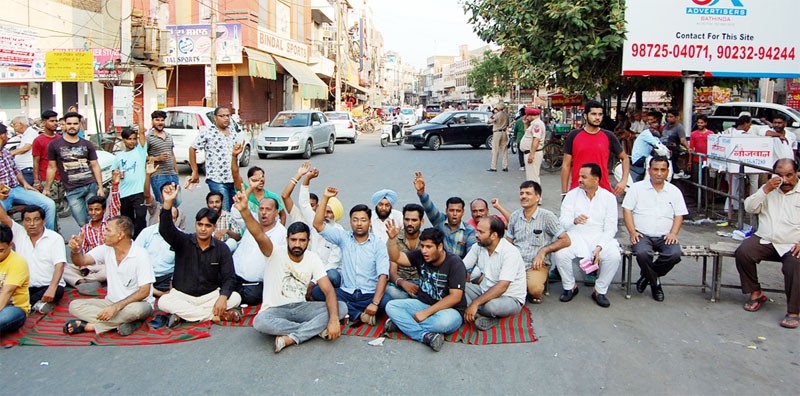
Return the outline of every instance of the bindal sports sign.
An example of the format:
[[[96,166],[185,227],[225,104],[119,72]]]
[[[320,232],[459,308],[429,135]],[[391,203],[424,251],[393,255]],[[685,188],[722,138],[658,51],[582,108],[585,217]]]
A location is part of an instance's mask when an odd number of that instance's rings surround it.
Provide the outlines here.
[[[800,77],[800,40],[795,30],[797,0],[626,0],[627,37],[623,53],[623,75],[647,75],[680,76],[682,71],[702,71],[706,76],[725,77],[762,77],[783,78]]]

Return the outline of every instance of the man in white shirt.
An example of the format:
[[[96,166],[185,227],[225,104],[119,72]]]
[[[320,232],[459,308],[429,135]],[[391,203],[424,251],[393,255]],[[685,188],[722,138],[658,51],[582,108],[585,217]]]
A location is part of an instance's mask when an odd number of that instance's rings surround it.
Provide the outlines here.
[[[681,190],[666,181],[669,166],[667,157],[653,157],[650,161],[649,175],[651,179],[634,183],[627,193],[622,204],[625,225],[630,237],[633,253],[641,270],[640,278],[636,283],[636,288],[639,293],[643,293],[647,286],[650,285],[653,298],[659,302],[664,300],[664,294],[659,279],[665,275],[681,260],[681,247],[678,241],[678,234],[682,225],[683,218],[688,212]],[[657,260],[653,260],[654,252],[660,252]]]
[[[787,299],[787,313],[779,324],[786,328],[797,328],[800,323],[800,258],[800,208],[800,187],[798,187],[798,163],[790,159],[779,159],[773,166],[774,176],[761,188],[745,200],[744,205],[746,211],[758,215],[758,229],[754,235],[744,240],[735,252],[736,267],[739,273],[743,292],[749,294],[749,299],[742,308],[751,312],[758,311],[769,299],[762,293],[761,286],[758,280],[757,265],[761,260],[782,261],[782,271],[784,275],[784,288]]]
[[[242,296],[242,304],[257,305],[262,302],[264,279],[264,269],[265,263],[260,251],[256,236],[249,232],[245,232],[236,250],[233,254],[233,259],[237,281],[236,291]],[[273,241],[277,248],[285,248],[286,240],[286,229],[278,220],[278,201],[269,197],[261,200],[259,204],[259,219],[260,231]],[[245,205],[245,210],[239,210],[238,205],[232,212],[232,216],[242,230],[246,226],[244,219],[249,212]]]
[[[79,267],[91,265],[96,262],[106,264],[107,282],[107,296],[102,299],[78,299],[71,302],[69,308],[70,314],[78,318],[66,321],[63,332],[70,335],[90,331],[101,333],[116,329],[121,336],[128,336],[140,327],[144,320],[152,314],[155,300],[152,294],[152,288],[155,278],[149,259],[148,253],[142,248],[133,244],[134,225],[130,219],[124,216],[118,216],[109,219],[105,234],[105,244],[96,247],[84,255],[82,248],[82,237],[73,235],[69,242],[72,262]],[[123,257],[119,263],[117,257]]]
[[[776,146],[776,154],[779,159],[784,158],[788,158],[794,160],[797,147],[797,138],[795,134],[791,132],[787,132],[785,129],[788,123],[788,119],[783,114],[778,113],[777,112],[773,118],[772,127],[771,129],[764,131],[764,136],[773,137],[780,139],[781,145],[780,147]]]
[[[752,125],[752,116],[743,113],[737,120],[734,126],[720,133],[737,137],[758,136],[754,133],[749,133]],[[729,179],[730,185],[729,191],[731,195],[738,196],[742,180],[745,179],[749,185],[751,192],[756,191],[758,184],[758,174],[748,174],[744,175],[736,174],[731,174]],[[730,203],[731,209],[738,210],[739,208],[739,201],[726,198],[725,207],[728,208]]]
[[[30,126],[29,118],[23,116],[17,116],[12,120],[11,125],[17,135],[21,135],[21,140],[17,147],[9,153],[14,157],[17,167],[20,171],[25,179],[30,185],[34,185],[33,159],[32,148],[33,142],[39,134],[37,130]]]
[[[371,229],[373,234],[379,239],[384,242],[388,241],[387,231],[385,223],[390,217],[396,224],[402,224],[403,220],[403,216],[400,211],[392,208],[398,199],[398,195],[394,190],[385,189],[374,193],[371,199],[374,206],[374,210],[371,217]]]
[[[29,273],[29,293],[32,310],[45,314],[50,313],[56,307],[64,292],[65,282],[62,277],[66,263],[66,256],[64,248],[64,241],[61,235],[56,232],[45,228],[45,213],[42,208],[32,205],[26,206],[23,210],[23,226],[13,221],[0,204],[0,222],[10,227],[13,233],[14,250],[27,262]],[[7,194],[0,194],[0,199],[4,199]]]
[[[479,284],[467,283],[465,292],[468,306],[464,314],[464,321],[475,322],[475,326],[480,330],[488,330],[499,323],[499,318],[511,316],[519,312],[524,304],[527,292],[525,266],[519,249],[504,238],[505,224],[494,216],[488,216],[481,219],[476,230],[477,243],[471,247],[463,261],[468,272],[471,272],[471,281],[481,280]]]
[[[611,306],[606,293],[619,267],[621,260],[619,244],[614,237],[617,231],[618,214],[616,197],[608,191],[598,187],[603,172],[598,164],[588,163],[582,166],[579,172],[579,187],[569,191],[562,202],[560,220],[572,243],[569,247],[554,252],[553,257],[562,280],[563,292],[559,300],[568,303],[578,292],[573,271],[573,259],[589,259],[600,267],[592,298],[598,305],[605,308]]]
[[[249,235],[253,236],[259,250],[257,256],[263,263],[264,272],[262,276],[264,281],[261,310],[254,319],[253,326],[258,331],[275,336],[274,352],[278,353],[287,346],[303,343],[317,335],[330,340],[338,338],[341,333],[340,320],[344,319],[347,312],[346,304],[338,301],[333,287],[327,278],[323,263],[316,254],[307,250],[310,232],[309,227],[301,222],[294,222],[281,236],[263,232],[263,224],[258,224],[247,209],[247,200],[245,195],[240,192],[234,197],[235,206],[241,213]],[[322,290],[325,297],[324,301],[306,301],[307,286],[313,279]],[[280,246],[272,243],[282,241]]]

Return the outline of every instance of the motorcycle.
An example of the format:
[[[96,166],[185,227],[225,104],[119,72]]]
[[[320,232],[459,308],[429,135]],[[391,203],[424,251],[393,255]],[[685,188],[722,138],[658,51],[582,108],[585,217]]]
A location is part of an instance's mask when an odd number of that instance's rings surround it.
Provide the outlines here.
[[[642,167],[636,167],[631,163],[628,179],[626,185],[626,192],[636,181],[645,180],[649,180],[649,175],[648,170],[650,161],[653,156],[657,156],[661,157],[670,158],[670,151],[663,143],[659,143],[651,151],[650,155],[646,156]],[[620,162],[613,168],[613,173],[617,183],[621,182],[622,176],[622,163]],[[671,161],[667,161],[669,167],[666,181],[671,181],[673,174],[672,164]]]
[[[396,143],[398,146],[402,144],[403,138],[403,132],[399,122],[397,119],[389,121],[388,119],[386,123],[384,123],[381,135],[380,143],[382,147],[386,147],[390,143]]]

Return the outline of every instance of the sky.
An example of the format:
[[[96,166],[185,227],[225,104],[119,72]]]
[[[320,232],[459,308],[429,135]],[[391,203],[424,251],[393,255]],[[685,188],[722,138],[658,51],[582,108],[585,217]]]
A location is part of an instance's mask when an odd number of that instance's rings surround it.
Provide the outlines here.
[[[368,2],[372,8],[376,27],[384,37],[384,52],[391,50],[400,53],[403,62],[421,68],[425,67],[427,58],[434,55],[448,55],[457,56],[459,44],[467,44],[470,50],[486,45],[472,30],[472,25],[468,23],[468,18],[458,0],[372,0]],[[360,0],[354,0],[360,4]]]

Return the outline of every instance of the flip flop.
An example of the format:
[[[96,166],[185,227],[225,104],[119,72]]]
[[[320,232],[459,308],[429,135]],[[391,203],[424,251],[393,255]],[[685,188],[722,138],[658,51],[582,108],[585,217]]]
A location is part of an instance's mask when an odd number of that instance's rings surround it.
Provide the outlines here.
[[[794,329],[800,326],[800,318],[796,316],[790,316],[787,314],[780,323],[780,327],[781,326],[785,328]]]
[[[766,295],[762,294],[761,296],[756,299],[749,300],[744,304],[743,309],[749,312],[755,312],[759,310],[768,300]]]
[[[63,331],[65,334],[72,335],[79,334],[85,332],[85,328],[88,323],[78,319],[71,319],[64,324]]]

